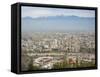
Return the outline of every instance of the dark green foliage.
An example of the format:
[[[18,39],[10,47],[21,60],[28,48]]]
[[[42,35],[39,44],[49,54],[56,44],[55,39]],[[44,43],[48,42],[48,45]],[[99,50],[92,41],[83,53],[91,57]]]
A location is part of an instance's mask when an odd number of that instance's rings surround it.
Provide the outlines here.
[[[80,52],[92,53],[96,52],[95,51],[95,48],[91,48],[85,47],[87,48],[80,47]]]
[[[33,63],[33,59],[34,58],[30,57],[30,61],[28,65],[28,70],[38,70],[40,68],[37,66],[32,65],[35,63]]]
[[[67,62],[63,61],[64,62],[56,63],[55,63],[53,67],[54,69],[65,68],[73,68],[86,67],[91,67],[96,65],[92,62],[80,62],[79,64],[77,60],[75,64],[68,64]]]
[[[55,63],[54,65],[54,69],[64,68],[68,65],[67,64],[66,62],[63,62],[59,63]]]
[[[31,63],[30,62],[28,70],[38,70],[41,69],[37,66],[35,66]]]
[[[95,66],[95,63],[93,62],[87,62],[81,61],[80,65],[77,67],[90,67]]]

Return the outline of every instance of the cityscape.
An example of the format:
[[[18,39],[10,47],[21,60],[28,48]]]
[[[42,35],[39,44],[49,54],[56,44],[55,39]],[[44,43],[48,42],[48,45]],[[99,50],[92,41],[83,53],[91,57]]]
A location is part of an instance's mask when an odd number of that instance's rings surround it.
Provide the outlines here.
[[[22,65],[23,63],[22,69],[25,70],[32,70],[49,69],[70,68],[87,67],[95,66],[95,37],[94,33],[85,32],[67,33],[55,32],[57,33],[52,32],[44,33],[46,32],[40,33],[42,32],[36,32],[32,33],[27,33],[23,34],[22,39]]]
[[[94,67],[96,63],[95,62],[95,21],[95,11],[93,10],[87,10],[73,9],[51,8],[33,7],[26,7],[24,6],[20,9],[22,9],[21,16],[21,23],[22,27],[21,34],[21,70],[23,71],[42,70],[58,69],[77,68]]]

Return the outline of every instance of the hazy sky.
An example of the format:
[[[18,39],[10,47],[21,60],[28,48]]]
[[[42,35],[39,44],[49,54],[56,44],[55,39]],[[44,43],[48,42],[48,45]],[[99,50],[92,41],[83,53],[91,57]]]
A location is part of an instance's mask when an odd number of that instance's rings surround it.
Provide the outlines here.
[[[74,9],[61,9],[63,8],[59,9],[55,8],[50,8],[38,7],[34,7],[22,6],[21,10],[22,8],[22,13],[21,11],[22,15],[21,13],[22,17],[24,17],[29,16],[33,18],[39,17],[43,17],[46,16],[44,17],[51,16],[58,16],[62,15],[66,16],[73,15],[83,17],[95,17],[95,11],[93,10],[84,10],[76,9],[78,10]]]
[[[22,9],[22,17],[26,17],[28,16],[33,18],[42,17],[47,17],[49,18],[45,20],[44,18],[42,19],[30,19],[26,18],[22,19],[22,31],[37,31],[35,32],[42,31],[42,32],[49,31],[59,31],[57,32],[62,31],[95,31],[95,11],[93,10],[87,10],[71,9],[62,9],[52,8],[36,7],[29,7],[23,6]],[[56,18],[54,19],[51,18],[51,19],[47,16],[56,16]],[[62,19],[61,16],[59,19],[59,15],[60,16],[63,15]],[[68,17],[63,17],[65,16],[70,16]],[[75,16],[80,16],[78,17],[73,17]],[[92,17],[90,18],[87,17]],[[83,18],[84,17],[86,18]]]

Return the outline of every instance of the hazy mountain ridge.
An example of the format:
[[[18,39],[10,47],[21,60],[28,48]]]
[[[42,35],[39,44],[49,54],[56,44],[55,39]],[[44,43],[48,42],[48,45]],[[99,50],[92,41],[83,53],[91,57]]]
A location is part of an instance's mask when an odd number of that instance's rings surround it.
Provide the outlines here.
[[[67,30],[71,31],[69,30],[74,31],[72,30],[78,31],[76,30],[82,31],[80,30],[86,31],[90,30],[91,31],[92,30],[93,31],[95,27],[95,18],[93,17],[85,17],[71,16],[65,16],[61,15],[63,16],[55,16],[41,17],[34,18],[30,17],[26,17],[22,18],[22,30],[25,31],[69,31]]]
[[[60,15],[58,16],[53,16],[41,17],[37,17],[33,18],[29,16],[24,17],[21,19],[51,19],[49,18],[53,19],[51,18],[57,18],[55,19],[60,18],[77,18],[90,19],[94,19],[94,17],[81,17],[73,15],[69,16]]]

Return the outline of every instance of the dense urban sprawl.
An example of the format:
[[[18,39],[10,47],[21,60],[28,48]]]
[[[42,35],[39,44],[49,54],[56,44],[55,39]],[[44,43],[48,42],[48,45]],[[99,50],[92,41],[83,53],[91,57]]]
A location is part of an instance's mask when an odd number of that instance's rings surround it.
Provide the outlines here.
[[[95,33],[93,32],[33,32],[27,33],[27,32],[22,34],[22,39],[21,43],[22,47],[22,51],[21,56],[22,54],[21,62],[22,60],[21,66],[22,64],[22,70],[32,70],[49,69],[66,68],[71,68],[86,67],[90,67],[95,65]]]

